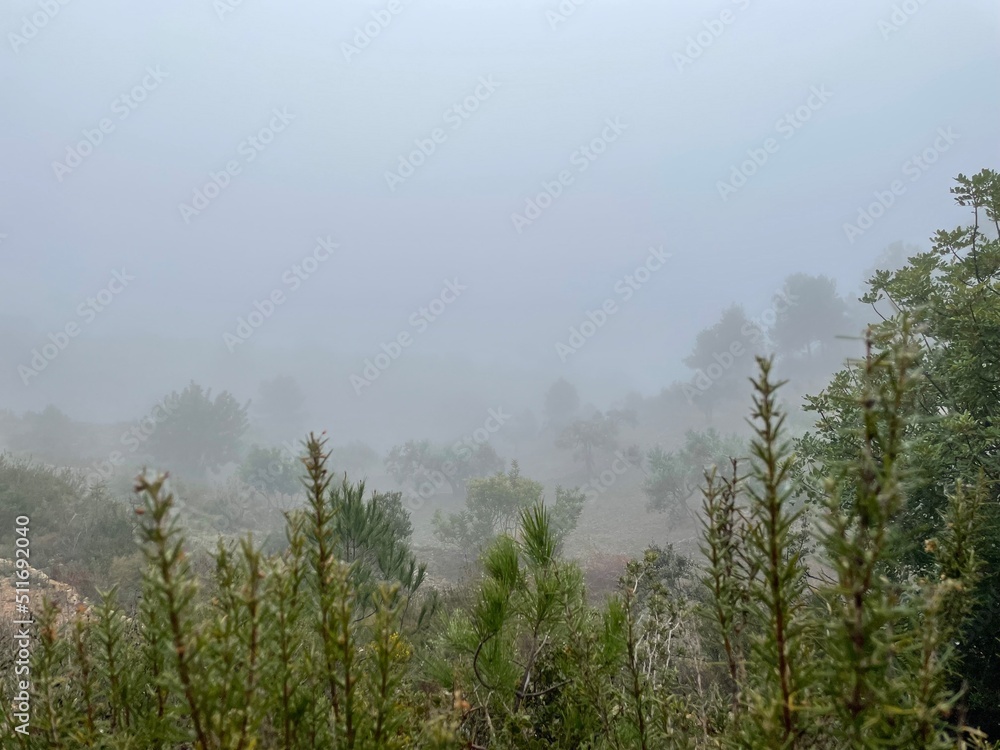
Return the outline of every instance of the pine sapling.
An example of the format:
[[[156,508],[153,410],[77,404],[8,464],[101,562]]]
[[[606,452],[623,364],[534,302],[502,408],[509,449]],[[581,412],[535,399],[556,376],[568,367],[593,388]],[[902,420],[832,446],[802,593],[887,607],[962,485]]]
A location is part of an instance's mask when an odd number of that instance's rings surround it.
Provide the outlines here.
[[[792,507],[793,489],[791,479],[794,458],[784,434],[785,416],[777,406],[776,391],[784,383],[771,381],[771,361],[758,357],[759,378],[753,381],[754,397],[753,427],[755,436],[751,443],[752,465],[748,490],[750,523],[748,527],[750,554],[760,571],[760,581],[755,583],[753,595],[761,604],[763,630],[755,645],[754,672],[761,682],[755,699],[755,729],[763,746],[777,748],[801,748],[805,729],[800,711],[808,685],[805,661],[805,619],[804,611],[805,567],[794,540],[794,526],[802,512]]]
[[[140,476],[135,488],[144,498],[144,507],[139,509],[146,522],[140,527],[145,546],[144,551],[150,566],[147,571],[147,591],[152,597],[152,618],[162,617],[167,624],[169,641],[172,647],[173,659],[170,667],[174,670],[194,733],[196,748],[200,750],[214,750],[215,745],[209,732],[209,721],[196,684],[197,659],[199,654],[200,639],[195,631],[194,606],[197,588],[187,557],[183,549],[184,539],[170,510],[173,506],[173,495],[164,491],[166,476],[161,475],[150,481]]]
[[[740,714],[741,696],[746,673],[745,658],[742,637],[746,624],[750,581],[753,576],[747,565],[745,544],[746,530],[737,504],[742,478],[738,474],[738,458],[730,461],[731,477],[719,477],[717,467],[712,467],[705,475],[706,483],[703,489],[703,517],[700,549],[708,564],[702,580],[710,595],[710,616],[722,644],[731,683],[731,708],[734,719]]]
[[[851,748],[868,748],[899,734],[899,722],[886,706],[898,706],[900,685],[893,677],[907,615],[899,586],[889,581],[884,570],[891,561],[893,524],[904,504],[901,458],[908,413],[908,398],[916,364],[916,351],[911,342],[909,325],[904,319],[899,340],[876,354],[869,335],[861,385],[859,454],[837,481],[828,481],[828,498],[821,537],[829,566],[833,569],[836,582],[822,594],[833,616],[828,626],[825,684],[829,694],[828,712],[839,723],[841,739]],[[853,497],[849,500],[841,496],[841,486],[853,487]]]

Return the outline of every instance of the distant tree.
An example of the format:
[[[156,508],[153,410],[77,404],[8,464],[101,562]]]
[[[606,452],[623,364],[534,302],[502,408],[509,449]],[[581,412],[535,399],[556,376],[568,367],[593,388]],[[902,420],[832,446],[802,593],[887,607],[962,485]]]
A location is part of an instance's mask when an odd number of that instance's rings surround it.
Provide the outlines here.
[[[425,479],[428,473],[433,471],[438,464],[438,460],[434,455],[431,440],[410,440],[400,445],[393,446],[385,458],[384,464],[387,471],[397,482],[417,484]]]
[[[837,294],[835,280],[826,276],[816,276],[800,273],[789,276],[785,281],[781,294],[775,296],[776,302],[780,297],[791,301],[791,305],[776,305],[776,321],[770,333],[776,345],[778,354],[786,356],[802,356],[811,357],[817,350],[830,347],[837,336],[852,333],[847,302]]]
[[[684,444],[677,451],[666,451],[658,445],[650,450],[648,456],[649,475],[643,485],[643,490],[647,497],[649,511],[668,513],[671,519],[677,521],[693,515],[687,501],[703,483],[706,470],[717,467],[723,472],[730,458],[745,457],[747,448],[743,440],[735,435],[722,436],[713,428],[703,431],[687,431]]]
[[[277,447],[266,448],[254,444],[238,469],[238,476],[250,486],[265,494],[294,494],[301,489],[301,466],[282,449]]]
[[[579,420],[564,429],[556,441],[556,447],[573,450],[575,459],[583,462],[588,470],[592,470],[596,467],[595,456],[598,451],[614,451],[618,446],[617,437],[622,424],[636,425],[636,413],[629,410],[612,410],[604,414],[599,412],[589,420]]]
[[[433,520],[436,536],[443,542],[468,551],[478,550],[500,534],[511,533],[516,529],[521,513],[542,501],[544,489],[541,483],[521,476],[518,463],[514,461],[509,472],[498,472],[493,476],[470,480],[465,510],[445,516],[438,510]],[[559,487],[556,491],[556,500],[551,509],[553,529],[558,531],[558,539],[562,539],[576,527],[586,496],[577,488],[570,490]]]
[[[247,415],[249,403],[241,406],[230,393],[223,391],[213,399],[210,391],[192,381],[182,392],[171,394],[170,398],[177,406],[160,424],[147,441],[150,454],[165,465],[192,476],[199,477],[239,458],[240,440],[250,426]]]
[[[83,434],[81,426],[52,404],[40,412],[28,412],[23,416],[20,426],[10,440],[10,447],[15,451],[55,465],[71,466],[80,463]]]
[[[712,326],[699,332],[692,352],[682,361],[696,372],[691,383],[684,384],[683,388],[685,395],[711,418],[717,404],[728,399],[739,398],[749,391],[748,379],[754,368],[754,353],[761,348],[766,340],[766,333],[761,327],[747,318],[741,305],[734,304],[724,311],[720,320]]]
[[[578,412],[580,405],[580,399],[575,387],[561,377],[551,385],[545,396],[544,410],[547,426],[560,430],[568,424]]]
[[[432,494],[447,486],[452,494],[464,495],[466,484],[471,478],[484,476],[503,467],[504,463],[496,453],[495,449],[487,442],[471,445],[459,442],[449,447],[435,446],[428,440],[411,440],[401,445],[393,446],[385,460],[385,468],[394,479],[402,484],[408,483],[422,495]]]
[[[363,475],[371,468],[380,465],[380,456],[376,450],[362,441],[356,440],[343,445],[332,447],[330,461],[336,472],[346,472],[350,475]]]
[[[872,277],[880,270],[894,272],[906,266],[908,258],[921,254],[922,250],[918,245],[905,244],[901,241],[896,241],[885,247],[870,267],[863,273],[866,281]]]
[[[272,440],[287,440],[300,435],[305,425],[305,398],[294,377],[283,375],[261,382],[259,389],[259,398],[255,405],[255,414],[265,434]]]

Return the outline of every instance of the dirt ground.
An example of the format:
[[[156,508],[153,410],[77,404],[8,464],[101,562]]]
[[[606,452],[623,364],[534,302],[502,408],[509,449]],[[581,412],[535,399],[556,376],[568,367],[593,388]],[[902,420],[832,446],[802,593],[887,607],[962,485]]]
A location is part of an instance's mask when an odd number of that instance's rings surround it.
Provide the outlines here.
[[[15,594],[18,590],[14,584],[14,575],[16,568],[13,560],[0,558],[0,623],[5,625],[16,619],[37,619],[42,610],[43,602],[46,598],[54,602],[59,609],[61,619],[66,619],[74,613],[78,605],[87,605],[86,600],[72,587],[50,578],[42,571],[32,568],[28,568],[30,574],[28,592],[29,592],[31,617],[16,612]]]

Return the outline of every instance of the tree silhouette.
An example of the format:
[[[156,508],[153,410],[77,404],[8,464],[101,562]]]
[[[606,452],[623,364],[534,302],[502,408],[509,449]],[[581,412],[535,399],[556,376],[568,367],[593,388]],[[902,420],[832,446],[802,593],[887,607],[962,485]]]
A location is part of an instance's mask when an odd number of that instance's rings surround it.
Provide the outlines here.
[[[781,295],[775,295],[777,315],[771,334],[780,355],[811,357],[820,350],[830,348],[837,336],[852,333],[847,304],[837,293],[835,280],[829,277],[797,273],[786,278]],[[780,298],[788,299],[792,304],[777,305]]]
[[[622,424],[636,425],[636,413],[630,410],[612,410],[604,414],[599,412],[588,420],[578,420],[564,430],[556,441],[556,447],[574,450],[574,459],[583,462],[588,470],[593,470],[596,464],[595,456],[598,451],[612,451],[618,446],[617,437]]]
[[[504,463],[489,442],[475,444],[459,443],[450,447],[435,446],[428,440],[410,440],[391,449],[385,460],[386,471],[399,483],[410,483],[420,495],[435,494],[446,484],[453,494],[464,495],[467,483],[473,477],[484,476],[503,467]]]
[[[546,394],[544,408],[547,425],[559,431],[568,424],[576,414],[580,405],[580,400],[575,387],[564,379],[560,378],[552,384]]]
[[[249,428],[248,412],[249,402],[241,406],[231,394],[225,391],[212,398],[212,393],[192,381],[181,393],[174,392],[169,398],[177,406],[153,431],[147,443],[150,454],[163,464],[194,477],[199,477],[239,458],[240,440]]]
[[[728,399],[742,398],[748,390],[747,379],[754,368],[754,354],[760,351],[767,338],[765,330],[759,325],[749,320],[740,305],[734,304],[724,311],[719,321],[712,326],[699,332],[692,352],[682,361],[696,372],[691,382],[683,385],[684,395],[693,403],[697,404],[710,418],[717,404]]]

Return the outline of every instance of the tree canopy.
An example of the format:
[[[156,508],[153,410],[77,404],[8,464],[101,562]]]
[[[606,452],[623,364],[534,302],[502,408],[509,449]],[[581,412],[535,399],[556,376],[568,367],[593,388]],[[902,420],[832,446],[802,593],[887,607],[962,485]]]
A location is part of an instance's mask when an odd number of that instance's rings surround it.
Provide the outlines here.
[[[242,405],[226,390],[213,397],[210,391],[192,381],[183,391],[171,393],[170,398],[175,407],[154,430],[148,439],[148,450],[159,461],[184,474],[199,478],[229,463],[239,460],[241,439],[249,427],[248,411],[249,403]]]
[[[872,332],[875,353],[887,352],[900,338],[904,320],[912,321],[918,334],[917,364],[921,375],[908,398],[917,416],[906,428],[906,503],[899,516],[900,565],[890,573],[899,578],[929,570],[933,560],[933,539],[946,531],[943,516],[957,481],[976,486],[982,477],[987,497],[978,531],[985,570],[966,636],[956,644],[962,660],[961,674],[969,682],[968,708],[993,726],[1000,726],[1000,685],[995,678],[1000,668],[1000,507],[1000,426],[996,422],[1000,406],[1000,241],[1000,175],[989,169],[971,177],[960,175],[952,191],[958,204],[969,209],[970,224],[934,234],[932,250],[914,255],[898,270],[879,269],[871,279],[865,299],[883,320]],[[807,399],[807,409],[817,415],[816,427],[800,441],[799,449],[809,480],[806,484],[814,498],[822,492],[820,478],[824,467],[844,466],[862,445],[863,362],[852,362],[835,375],[826,389]],[[845,504],[857,492],[856,488],[844,491]]]
[[[480,549],[498,535],[513,533],[524,510],[543,503],[544,488],[542,484],[521,475],[518,464],[515,460],[508,472],[499,472],[489,477],[470,480],[465,510],[446,515],[438,511],[433,518],[436,536],[444,542],[469,551]],[[575,528],[585,501],[585,495],[577,488],[571,490],[557,486],[554,504],[550,508],[553,532],[560,541]]]

